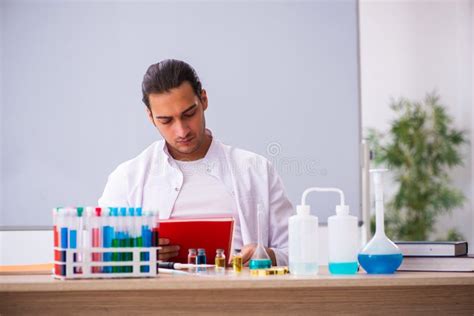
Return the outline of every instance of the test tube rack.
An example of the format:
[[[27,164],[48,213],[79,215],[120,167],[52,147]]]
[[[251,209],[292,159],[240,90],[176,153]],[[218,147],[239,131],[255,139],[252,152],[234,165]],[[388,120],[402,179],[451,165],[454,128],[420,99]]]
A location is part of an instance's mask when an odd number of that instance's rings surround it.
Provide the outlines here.
[[[157,266],[157,251],[162,247],[135,247],[131,248],[125,247],[103,248],[98,247],[69,249],[54,247],[55,257],[53,272],[54,278],[62,280],[72,279],[109,278],[131,278],[156,277],[158,273]],[[102,259],[104,253],[111,254],[116,254],[131,253],[132,257],[127,261],[114,261],[92,260],[93,254],[101,254]],[[105,274],[106,266],[110,269],[114,267],[132,267],[131,271],[125,272],[114,272],[110,271]],[[147,256],[147,261],[139,258],[144,254]],[[141,267],[147,267],[142,269]]]

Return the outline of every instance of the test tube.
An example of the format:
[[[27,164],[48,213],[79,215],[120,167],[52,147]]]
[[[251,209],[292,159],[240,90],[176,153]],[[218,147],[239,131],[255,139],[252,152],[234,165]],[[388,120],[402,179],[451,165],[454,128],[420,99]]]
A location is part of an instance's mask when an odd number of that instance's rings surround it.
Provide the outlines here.
[[[59,209],[60,208],[54,208],[52,209],[53,223],[53,235],[54,247],[58,247],[59,245],[59,237],[57,223],[57,213]],[[55,256],[56,258],[56,253]]]
[[[127,209],[126,207],[122,207],[120,208],[120,212],[118,215],[118,247],[126,247],[126,215]],[[118,261],[123,263],[126,259],[126,255],[123,251],[118,254]],[[118,266],[117,268],[117,272],[121,273],[126,272],[126,267],[124,266]]]
[[[153,210],[152,213],[151,221],[152,233],[152,247],[159,247],[159,214],[158,210]],[[159,249],[156,249],[156,261],[158,261],[159,257]],[[158,274],[158,266],[156,266],[156,270],[155,270]]]
[[[83,240],[84,220],[84,216],[83,218],[84,212],[84,207],[77,207],[77,216],[78,224],[77,229],[78,227],[77,234],[77,248],[78,246],[77,261],[79,262],[83,262]],[[82,273],[82,267],[77,267],[76,272],[78,273]]]
[[[61,247],[65,249],[69,249],[71,245],[70,233],[71,229],[71,218],[72,214],[69,207],[68,208],[64,208],[62,213],[63,215],[63,225],[61,229]],[[66,272],[68,268],[67,265],[67,255],[68,255],[66,250],[64,250],[63,253],[63,259],[66,263],[64,266],[64,277],[66,274]]]
[[[82,241],[82,247],[84,250],[84,260],[88,262],[92,261],[91,260],[92,240],[92,219],[94,215],[94,208],[92,207],[86,207],[85,211],[84,224],[84,231]],[[83,270],[83,273],[90,273],[93,271],[90,269],[87,271]]]
[[[119,247],[119,241],[120,229],[118,219],[118,208],[114,206],[111,210],[111,217],[110,219],[113,230],[112,247],[115,248]],[[114,251],[113,253],[112,251],[112,261],[115,262],[119,261],[119,256],[118,252]],[[117,273],[119,267],[115,266],[112,266],[112,273]]]
[[[136,233],[135,246],[140,248],[147,247],[147,244],[145,240],[146,236],[146,225],[142,212],[142,208],[138,206],[135,210],[135,217]],[[149,272],[149,266],[146,266],[140,265],[140,272]],[[145,261],[146,255],[148,253],[142,252],[140,252],[140,262]]]
[[[152,222],[151,217],[152,213],[149,211],[144,211],[142,221],[142,233],[143,247],[151,247],[153,246],[152,241]],[[142,261],[149,262],[150,260],[150,255],[147,251],[142,254]],[[148,272],[150,271],[150,267],[148,266],[142,266],[141,268],[141,272]]]
[[[129,207],[128,212],[129,217],[128,224],[128,247],[132,248],[136,247],[136,241],[138,234],[137,235],[136,222],[136,217],[135,208],[133,207]],[[133,262],[134,258],[134,256],[133,252],[129,252],[128,254],[127,252],[127,261]],[[134,272],[133,269],[133,265],[129,265],[131,266],[128,266],[127,272],[131,273]]]
[[[71,249],[75,249],[74,251],[78,250],[77,249],[77,239],[79,224],[77,213],[75,208],[70,208],[66,211],[68,212],[69,222],[70,223],[69,230],[69,248]],[[77,252],[73,252],[73,262],[77,262],[78,259]],[[77,267],[73,267],[73,273],[75,273],[79,270],[75,268]]]
[[[58,213],[59,208],[53,208],[52,212],[53,220],[53,235],[54,247],[57,248],[59,247],[59,242],[58,221],[58,216],[57,211]],[[54,260],[56,261],[60,261],[60,251],[56,249],[54,249]],[[55,264],[54,266],[54,270],[56,275],[61,275],[60,266],[61,265]]]
[[[101,247],[102,242],[101,244],[100,223],[100,217],[102,209],[100,207],[96,207],[94,210],[94,214],[93,215],[90,219],[91,219],[91,231],[92,249]],[[92,261],[98,262],[101,261],[101,253],[96,253],[92,252]],[[92,267],[92,272],[95,273],[99,273],[102,271],[101,267],[95,266]]]
[[[55,260],[64,263],[62,264],[55,265],[55,272],[57,275],[64,276],[66,275],[66,250],[68,247],[68,232],[67,213],[64,208],[57,208],[55,217],[56,235],[56,239],[57,239],[56,243],[59,250],[56,251],[55,256]]]
[[[152,213],[152,219],[151,217],[152,222],[151,225],[153,234],[152,239],[153,237],[153,247],[158,247],[159,245],[159,213],[157,210],[153,210]]]
[[[111,223],[111,210],[106,208],[102,209],[103,224],[102,228],[103,244],[102,242],[103,248],[111,248],[114,236],[114,231],[113,227]],[[108,252],[104,252],[106,253],[103,253],[103,260],[104,262],[108,262],[112,261],[112,253]],[[110,266],[104,266],[102,270],[105,273],[111,273],[112,271],[112,267]]]
[[[134,232],[135,225],[134,221],[135,215],[135,209],[134,207],[130,207],[129,206],[127,215],[125,219],[126,233],[125,239],[126,241],[126,247],[130,248],[134,247],[135,231]],[[125,254],[125,261],[129,262],[133,260],[133,254],[132,252],[128,252],[126,253]],[[126,266],[124,271],[129,273],[133,272],[133,266]]]

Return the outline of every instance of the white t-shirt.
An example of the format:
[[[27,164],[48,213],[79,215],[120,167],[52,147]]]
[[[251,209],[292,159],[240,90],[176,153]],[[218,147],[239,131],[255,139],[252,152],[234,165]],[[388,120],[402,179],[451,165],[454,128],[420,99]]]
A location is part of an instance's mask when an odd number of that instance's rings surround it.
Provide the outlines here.
[[[243,244],[236,204],[234,198],[230,192],[228,192],[224,184],[217,178],[208,173],[207,165],[203,161],[203,159],[192,161],[175,161],[183,174],[183,183],[171,214],[171,218],[200,218],[223,217],[234,217],[234,225],[233,248],[242,248]]]

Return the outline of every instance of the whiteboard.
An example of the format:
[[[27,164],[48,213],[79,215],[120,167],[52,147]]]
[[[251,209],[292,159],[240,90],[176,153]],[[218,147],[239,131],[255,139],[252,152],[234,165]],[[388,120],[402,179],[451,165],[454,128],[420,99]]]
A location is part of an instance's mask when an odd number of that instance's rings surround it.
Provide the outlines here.
[[[357,1],[261,2],[203,2],[51,1],[0,1],[0,54],[1,146],[0,229],[47,227],[51,225],[51,207],[72,205],[96,205],[111,171],[120,163],[134,157],[160,136],[147,119],[141,97],[141,80],[148,66],[166,58],[184,59],[196,69],[209,96],[209,107],[206,113],[207,127],[211,129],[215,137],[225,143],[264,155],[272,161],[283,179],[289,197],[295,206],[299,202],[303,190],[309,186],[337,186],[344,190],[352,212],[360,217],[361,194],[360,175],[360,122]],[[315,195],[308,197],[313,211],[323,223],[334,211],[337,195]]]

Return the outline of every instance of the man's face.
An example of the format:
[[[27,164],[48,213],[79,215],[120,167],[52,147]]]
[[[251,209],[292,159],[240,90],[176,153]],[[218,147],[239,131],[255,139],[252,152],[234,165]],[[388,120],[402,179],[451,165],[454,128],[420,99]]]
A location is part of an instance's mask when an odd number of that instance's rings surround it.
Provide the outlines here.
[[[165,93],[153,93],[149,95],[149,102],[151,111],[147,108],[148,115],[153,124],[157,127],[160,133],[165,140],[172,155],[176,154],[192,157],[200,148],[204,141],[205,133],[205,121],[204,112],[207,108],[208,103],[206,91],[202,89],[201,99],[198,98],[189,82],[185,81],[180,86]]]

